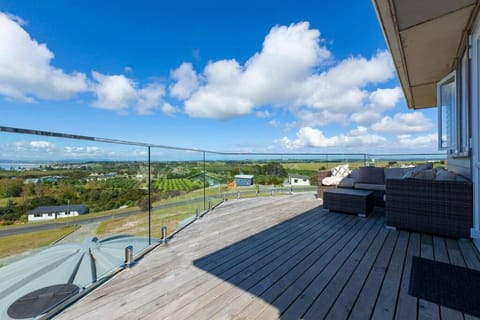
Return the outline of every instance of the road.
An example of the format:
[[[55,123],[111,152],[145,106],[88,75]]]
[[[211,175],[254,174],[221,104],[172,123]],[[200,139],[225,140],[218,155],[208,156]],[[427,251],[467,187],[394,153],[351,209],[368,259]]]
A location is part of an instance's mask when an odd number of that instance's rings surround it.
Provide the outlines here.
[[[19,234],[42,231],[46,231],[71,225],[81,225],[93,223],[113,219],[126,217],[139,214],[143,214],[147,215],[148,214],[137,209],[135,210],[119,213],[104,216],[94,217],[87,219],[75,220],[71,220],[64,222],[45,223],[39,224],[30,224],[23,226],[10,227],[0,228],[0,237],[10,236]],[[152,207],[153,210],[157,210],[175,207],[189,204],[199,202],[203,202],[203,197],[202,197],[179,201],[171,203],[163,204]]]
[[[10,236],[19,234],[42,231],[46,231],[71,225],[81,225],[99,222],[107,220],[126,217],[139,214],[143,214],[147,215],[148,214],[137,209],[125,212],[79,220],[71,220],[64,222],[58,222],[35,224],[34,223],[23,226],[8,227],[0,228],[0,237]],[[152,207],[153,210],[157,210],[175,207],[178,206],[186,205],[198,202],[203,202],[203,196],[191,199],[178,201],[176,202],[163,204]],[[270,191],[285,192],[291,189],[287,188],[271,188],[261,190],[261,192],[272,192]],[[307,187],[304,188],[300,187],[293,189],[297,192],[308,191],[312,191],[312,189]],[[239,192],[241,197],[242,194],[250,194],[255,193],[255,190],[249,190],[247,191]],[[223,195],[207,196],[207,202],[211,199],[220,197]],[[229,198],[237,196],[237,192],[227,193]]]

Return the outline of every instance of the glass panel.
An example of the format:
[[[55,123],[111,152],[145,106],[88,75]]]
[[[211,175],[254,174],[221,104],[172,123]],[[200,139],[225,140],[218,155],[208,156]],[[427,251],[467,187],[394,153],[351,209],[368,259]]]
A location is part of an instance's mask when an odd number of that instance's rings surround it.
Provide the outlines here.
[[[9,271],[9,265],[24,260],[32,266],[40,265],[38,259],[60,259],[70,257],[67,264],[75,266],[71,259],[78,259],[79,263],[91,255],[93,258],[84,263],[97,263],[96,268],[65,269],[67,273],[77,272],[74,283],[82,288],[99,279],[124,263],[125,259],[125,247],[132,245],[134,256],[141,253],[150,243],[147,230],[148,220],[147,214],[138,209],[138,205],[147,194],[147,184],[146,175],[148,168],[146,147],[133,145],[38,135],[2,132],[0,139],[0,270]],[[95,274],[83,275],[84,270],[95,270]],[[31,267],[28,272],[37,272],[36,267]]]
[[[455,118],[456,96],[455,92],[456,88],[455,82],[455,78],[453,76],[444,82],[439,85],[439,91],[440,95],[439,100],[439,110],[440,114],[439,133],[440,149],[450,149],[454,148],[455,131]]]

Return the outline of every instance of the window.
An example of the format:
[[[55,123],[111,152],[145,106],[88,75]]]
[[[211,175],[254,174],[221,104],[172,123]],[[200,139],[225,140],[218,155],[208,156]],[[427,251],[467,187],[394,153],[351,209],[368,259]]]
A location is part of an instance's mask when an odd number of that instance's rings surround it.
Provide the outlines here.
[[[437,87],[438,107],[438,133],[439,149],[447,150],[448,153],[455,157],[469,156],[470,152],[470,140],[471,132],[469,123],[470,119],[470,112],[469,71],[469,60],[466,52],[462,57],[461,64],[457,70],[453,72],[439,82]]]
[[[469,78],[469,60],[466,53],[462,58],[461,75],[461,103],[458,113],[458,151],[459,155],[464,155],[468,156],[470,153],[470,124],[469,126],[470,118],[470,105]]]
[[[438,133],[439,149],[450,150],[454,150],[456,137],[454,137],[456,102],[456,80],[455,73],[450,73],[447,77],[440,81],[437,88],[438,104],[438,119],[439,117],[438,126],[439,131]]]

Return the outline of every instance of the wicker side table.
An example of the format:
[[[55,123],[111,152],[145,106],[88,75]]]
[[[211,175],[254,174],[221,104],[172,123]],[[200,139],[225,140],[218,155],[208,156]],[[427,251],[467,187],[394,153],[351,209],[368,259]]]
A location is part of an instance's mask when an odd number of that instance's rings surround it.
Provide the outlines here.
[[[323,207],[331,211],[335,211],[355,214],[359,216],[365,217],[372,211],[374,204],[373,191],[342,188],[335,188],[337,189],[325,190],[323,194]]]
[[[323,198],[324,191],[329,189],[336,188],[336,186],[326,186],[322,185],[322,180],[327,177],[331,176],[331,170],[320,170],[318,171],[317,180],[317,185],[318,183],[317,192],[317,197],[324,199]]]

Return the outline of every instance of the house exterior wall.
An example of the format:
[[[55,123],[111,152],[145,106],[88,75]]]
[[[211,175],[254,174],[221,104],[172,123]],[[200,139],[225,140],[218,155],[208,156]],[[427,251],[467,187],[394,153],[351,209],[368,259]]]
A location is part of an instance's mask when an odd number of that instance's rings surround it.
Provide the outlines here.
[[[249,186],[253,185],[253,178],[235,178],[235,182],[237,186]]]
[[[472,179],[471,157],[464,157],[460,158],[448,156],[447,158],[448,162],[448,168],[449,170],[461,175],[470,179]]]
[[[290,185],[295,186],[310,186],[310,180],[308,179],[297,178],[293,177],[289,177],[289,181]]]
[[[28,221],[39,221],[54,220],[57,218],[63,218],[70,217],[79,216],[79,212],[71,210],[69,215],[63,211],[59,212],[55,212],[36,214],[29,214],[28,217]]]

